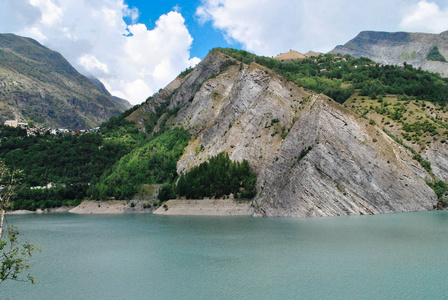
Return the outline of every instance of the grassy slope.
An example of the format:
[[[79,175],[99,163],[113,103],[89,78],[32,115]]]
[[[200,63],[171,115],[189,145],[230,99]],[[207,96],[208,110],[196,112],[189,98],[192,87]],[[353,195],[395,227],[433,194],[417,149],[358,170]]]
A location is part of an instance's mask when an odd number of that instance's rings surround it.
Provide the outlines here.
[[[407,146],[412,147],[419,152],[425,150],[426,147],[433,142],[439,141],[445,144],[448,137],[448,108],[422,100],[411,100],[400,98],[395,95],[388,95],[374,99],[367,96],[361,96],[355,94],[344,103],[346,107],[363,116],[374,121],[378,125],[394,135],[402,139]]]

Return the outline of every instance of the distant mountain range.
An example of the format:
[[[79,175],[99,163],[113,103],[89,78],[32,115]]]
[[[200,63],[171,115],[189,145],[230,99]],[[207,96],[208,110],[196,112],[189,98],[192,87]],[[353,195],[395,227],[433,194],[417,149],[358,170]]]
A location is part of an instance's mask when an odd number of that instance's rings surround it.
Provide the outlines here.
[[[366,57],[380,63],[391,65],[402,65],[404,62],[431,72],[439,73],[444,77],[448,77],[448,64],[445,59],[448,59],[448,30],[439,34],[397,32],[393,33],[387,32],[363,31],[354,38],[345,44],[338,46],[329,53],[346,55],[348,54],[355,57]]]
[[[89,79],[82,75],[65,60],[62,55],[43,46],[33,39],[21,37],[11,34],[0,34],[0,123],[8,119],[15,119],[21,121],[32,121],[37,125],[62,128],[79,129],[97,126],[104,121],[108,120],[111,116],[118,115],[131,106],[126,100],[113,97],[97,79]]]

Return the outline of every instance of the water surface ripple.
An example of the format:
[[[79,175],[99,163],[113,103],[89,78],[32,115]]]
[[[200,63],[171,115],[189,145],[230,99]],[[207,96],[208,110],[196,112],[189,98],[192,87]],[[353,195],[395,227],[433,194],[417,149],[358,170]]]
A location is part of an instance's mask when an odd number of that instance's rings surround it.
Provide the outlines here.
[[[145,215],[85,215],[57,214],[8,216],[8,224],[16,225],[27,240],[41,245],[42,252],[34,256],[31,273],[37,277],[37,283],[33,285],[8,281],[0,285],[0,299],[448,299],[448,212],[424,212],[416,213],[318,218],[189,217]]]

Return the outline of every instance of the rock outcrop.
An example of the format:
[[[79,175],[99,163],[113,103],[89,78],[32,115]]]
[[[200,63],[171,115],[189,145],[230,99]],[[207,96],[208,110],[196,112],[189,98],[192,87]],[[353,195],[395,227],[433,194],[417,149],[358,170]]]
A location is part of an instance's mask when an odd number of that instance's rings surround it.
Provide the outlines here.
[[[429,147],[424,153],[423,157],[428,160],[431,164],[432,171],[437,178],[446,182],[448,181],[448,145],[441,143],[432,143]]]
[[[142,128],[147,114],[165,103],[170,109],[179,108],[178,114],[166,122],[171,126],[181,126],[190,131],[194,138],[178,163],[178,173],[183,172],[194,166],[223,151],[228,152],[231,159],[240,161],[246,158],[257,174],[257,195],[253,201],[256,216],[292,216],[297,217],[371,214],[431,210],[437,205],[437,195],[424,183],[430,176],[413,158],[409,151],[394,141],[379,128],[325,96],[302,89],[271,71],[255,63],[247,65],[217,51],[212,51],[189,75],[175,79],[168,87],[152,97],[128,118]]]

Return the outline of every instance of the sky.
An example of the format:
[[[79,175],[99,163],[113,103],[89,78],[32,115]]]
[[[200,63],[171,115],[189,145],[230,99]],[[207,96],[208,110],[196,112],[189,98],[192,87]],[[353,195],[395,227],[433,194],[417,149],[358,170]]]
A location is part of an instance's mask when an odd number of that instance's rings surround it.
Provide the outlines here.
[[[328,52],[337,45],[344,44],[364,30],[386,31],[393,32],[400,31],[438,33],[448,30],[448,0],[381,0],[369,1],[347,0],[127,0],[0,0],[0,33],[11,33],[32,38],[51,49],[60,52],[80,73],[100,79],[113,95],[126,99],[133,104],[140,103],[174,79],[182,70],[195,65],[214,47],[229,47],[246,50],[263,56],[274,56],[292,49],[303,53],[310,51]]]

